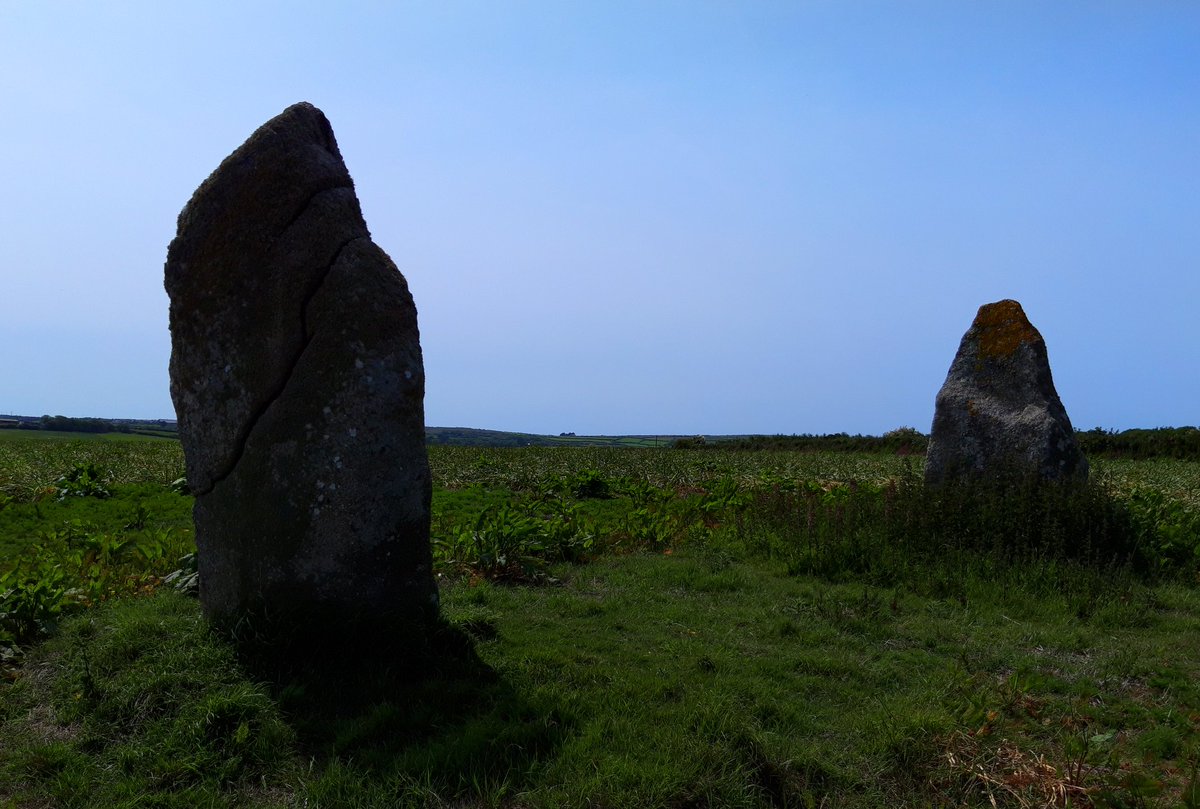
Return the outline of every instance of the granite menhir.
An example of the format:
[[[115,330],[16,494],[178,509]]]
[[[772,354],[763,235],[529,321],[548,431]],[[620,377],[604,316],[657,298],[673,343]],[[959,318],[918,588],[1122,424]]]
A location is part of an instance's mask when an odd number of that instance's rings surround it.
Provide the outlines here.
[[[410,620],[436,615],[439,597],[432,572],[429,534],[431,482],[424,436],[424,377],[416,310],[404,276],[370,237],[349,175],[325,115],[309,103],[299,103],[262,125],[201,184],[181,213],[165,266],[172,341],[170,380],[194,507],[202,608],[211,619],[228,622],[249,614],[298,618]]]
[[[1088,464],[1076,441],[1074,431],[1053,383],[1045,342],[1016,300],[1004,300],[982,306],[964,337],[937,398],[927,454],[925,480],[933,485],[947,481],[1011,474],[1035,474],[1049,480],[1087,477]]]

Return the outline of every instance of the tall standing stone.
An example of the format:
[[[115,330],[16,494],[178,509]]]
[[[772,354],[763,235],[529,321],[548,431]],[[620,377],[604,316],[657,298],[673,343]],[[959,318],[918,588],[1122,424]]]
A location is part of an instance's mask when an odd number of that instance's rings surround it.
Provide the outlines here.
[[[926,461],[925,482],[934,484],[955,479],[985,477],[998,474],[1036,474],[1047,479],[1086,478],[1089,466],[1076,441],[1072,425],[1054,387],[1045,342],[1016,300],[1004,300],[982,306],[964,337],[937,398]]]
[[[181,213],[165,267],[172,340],[170,379],[194,506],[202,607],[209,617],[224,622],[247,614],[337,620],[354,617],[411,619],[436,614],[438,595],[432,572],[429,533],[431,482],[424,440],[424,377],[416,310],[403,275],[370,237],[350,178],[325,115],[312,105],[300,102],[263,125],[201,184]]]

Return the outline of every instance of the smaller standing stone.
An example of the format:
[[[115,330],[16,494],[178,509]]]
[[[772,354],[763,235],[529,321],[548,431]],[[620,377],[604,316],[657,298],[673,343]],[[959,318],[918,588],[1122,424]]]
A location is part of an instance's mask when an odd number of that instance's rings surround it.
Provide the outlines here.
[[[1004,300],[982,306],[962,341],[937,398],[926,461],[925,482],[936,484],[956,479],[988,477],[1007,473],[1036,474],[1047,480],[1087,477],[1088,464],[1076,441],[1073,427],[1055,389],[1044,339],[1027,318],[1018,301]]]

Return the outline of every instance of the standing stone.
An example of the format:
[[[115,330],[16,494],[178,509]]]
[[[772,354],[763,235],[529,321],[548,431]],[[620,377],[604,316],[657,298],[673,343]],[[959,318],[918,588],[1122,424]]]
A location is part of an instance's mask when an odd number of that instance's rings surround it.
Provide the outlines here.
[[[927,454],[925,480],[934,485],[948,480],[1006,474],[1036,474],[1046,479],[1086,478],[1089,466],[1076,441],[1072,425],[1054,387],[1044,339],[1027,318],[1020,304],[1012,299],[983,305],[963,338],[937,399]]]
[[[418,619],[436,614],[438,600],[429,541],[431,481],[424,439],[424,377],[416,310],[403,275],[370,236],[328,120],[315,106],[300,102],[262,126],[202,183],[179,216],[177,233],[168,250],[164,282],[170,298],[171,388],[192,492],[203,611],[223,623],[248,615],[299,619]]]

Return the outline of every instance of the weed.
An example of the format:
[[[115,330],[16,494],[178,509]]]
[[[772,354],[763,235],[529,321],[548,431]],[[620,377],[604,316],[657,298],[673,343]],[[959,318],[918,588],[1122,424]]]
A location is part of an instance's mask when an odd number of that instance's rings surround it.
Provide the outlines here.
[[[517,581],[535,581],[543,579],[548,565],[560,561],[583,561],[594,547],[594,535],[580,518],[577,507],[554,499],[528,502],[523,510],[512,506],[488,507],[478,513],[472,526],[462,529],[448,540],[435,541],[435,561],[442,566],[458,566],[489,579]]]
[[[106,498],[111,496],[111,491],[103,483],[105,476],[94,463],[77,464],[69,471],[55,480],[54,485],[58,493],[59,500],[65,497],[87,497]]]
[[[162,581],[163,584],[169,586],[181,594],[197,596],[199,592],[199,575],[197,554],[193,552],[180,557],[178,561],[180,567],[165,576]]]
[[[567,481],[567,487],[574,496],[581,499],[589,498],[604,499],[612,496],[610,483],[603,475],[594,470],[582,470]]]

